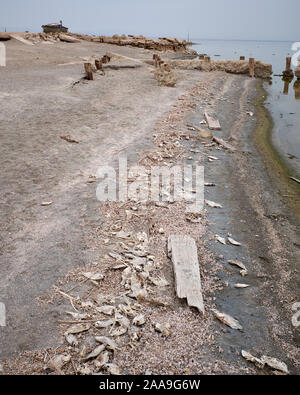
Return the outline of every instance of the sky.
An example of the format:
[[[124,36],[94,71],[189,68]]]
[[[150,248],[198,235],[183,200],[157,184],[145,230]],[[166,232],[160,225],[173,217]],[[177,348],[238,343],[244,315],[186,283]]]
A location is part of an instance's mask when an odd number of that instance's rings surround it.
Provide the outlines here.
[[[42,31],[41,25],[63,20],[63,25],[69,27],[71,32],[86,33],[102,35],[121,34],[141,34],[152,37],[165,36],[188,37],[196,39],[261,40],[288,41],[300,41],[299,17],[300,13],[300,0],[294,0],[134,0],[0,0],[0,31],[21,31],[28,30],[34,32]]]

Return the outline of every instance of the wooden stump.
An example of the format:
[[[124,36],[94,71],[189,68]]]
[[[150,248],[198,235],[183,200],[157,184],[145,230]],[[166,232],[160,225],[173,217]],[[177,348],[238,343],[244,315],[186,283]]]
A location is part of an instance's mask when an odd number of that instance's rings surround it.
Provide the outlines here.
[[[289,79],[287,78],[291,78],[291,80],[294,76],[294,73],[292,69],[291,68],[291,62],[292,58],[290,57],[286,57],[286,67],[284,72],[283,70],[283,77]]]
[[[255,60],[254,58],[250,58],[249,61],[249,74],[251,78],[252,76],[252,79],[255,75]]]
[[[205,59],[205,55],[201,54],[199,56],[199,60],[204,60]]]
[[[243,61],[245,61],[245,56],[240,56],[240,60]]]
[[[95,65],[97,70],[103,70],[102,61],[100,60],[95,60]]]
[[[84,63],[85,70],[86,74],[86,78],[89,80],[93,80],[94,79],[93,77],[92,64],[90,63]]]
[[[205,62],[210,63],[211,62],[211,58],[208,56],[207,56],[204,58]]]

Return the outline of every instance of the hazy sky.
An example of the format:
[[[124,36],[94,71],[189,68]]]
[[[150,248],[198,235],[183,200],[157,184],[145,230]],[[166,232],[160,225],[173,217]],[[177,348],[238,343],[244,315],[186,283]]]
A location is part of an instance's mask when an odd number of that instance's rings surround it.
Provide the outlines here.
[[[69,27],[71,32],[84,32],[98,34],[128,33],[158,36],[165,35],[186,38],[189,31],[191,38],[199,38],[273,40],[279,40],[300,41],[299,17],[300,13],[300,0],[295,0],[0,0],[0,30],[18,30],[41,31],[41,25],[62,19],[65,26]]]

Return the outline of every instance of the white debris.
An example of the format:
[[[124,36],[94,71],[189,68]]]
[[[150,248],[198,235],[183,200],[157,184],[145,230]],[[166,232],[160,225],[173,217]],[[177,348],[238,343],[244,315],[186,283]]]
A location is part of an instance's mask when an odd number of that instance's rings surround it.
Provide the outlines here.
[[[155,327],[155,331],[160,333],[165,337],[171,336],[170,335],[171,331],[170,333],[171,325],[169,323],[165,323],[161,324],[160,323],[156,323]]]
[[[241,330],[243,329],[239,322],[235,319],[229,315],[218,311],[214,309],[212,310],[218,319],[223,323],[228,326],[232,328],[232,329]]]
[[[241,246],[241,244],[232,238],[230,237],[228,237],[228,241],[231,242],[229,243],[235,246]]]
[[[216,208],[222,208],[222,205],[218,203],[212,202],[214,201],[205,200],[205,204],[209,206],[209,207]]]
[[[146,321],[145,316],[141,314],[137,316],[133,319],[133,325],[140,326],[144,325]]]

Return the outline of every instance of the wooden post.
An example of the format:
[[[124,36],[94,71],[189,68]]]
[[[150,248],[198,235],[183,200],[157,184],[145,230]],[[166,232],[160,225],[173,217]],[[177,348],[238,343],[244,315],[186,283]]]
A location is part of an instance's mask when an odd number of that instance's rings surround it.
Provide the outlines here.
[[[243,61],[245,61],[245,56],[240,56],[240,60]]]
[[[251,78],[252,76],[252,79],[255,75],[255,60],[254,58],[250,58],[249,61],[249,72]]]
[[[204,60],[205,58],[206,57],[202,54],[199,55],[199,60]]]
[[[93,77],[92,64],[90,63],[84,63],[85,70],[86,74],[86,78],[89,80],[93,80],[94,79]]]
[[[294,77],[294,73],[292,69],[291,68],[291,62],[292,58],[290,57],[286,57],[286,67],[284,71],[283,72],[283,77],[287,79],[293,79]]]
[[[95,59],[95,65],[97,69],[98,70],[102,70],[102,61],[97,59],[96,61]]]
[[[286,70],[287,72],[291,70],[291,62],[292,58],[290,57],[286,57]]]
[[[205,57],[205,62],[210,63],[211,62],[211,58],[208,56]]]

